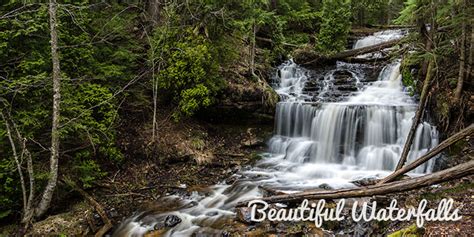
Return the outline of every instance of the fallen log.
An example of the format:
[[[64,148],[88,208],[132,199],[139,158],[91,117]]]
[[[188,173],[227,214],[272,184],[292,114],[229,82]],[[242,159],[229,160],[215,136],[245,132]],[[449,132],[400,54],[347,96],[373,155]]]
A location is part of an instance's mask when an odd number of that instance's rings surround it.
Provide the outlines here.
[[[472,124],[466,128],[451,136],[436,146],[424,155],[418,158],[414,161],[400,169],[397,170],[388,176],[381,180],[378,184],[382,184],[387,183],[414,169],[440,153],[448,147],[462,139],[466,137],[471,136],[474,132],[474,124]]]
[[[448,181],[453,179],[460,178],[474,174],[474,160],[434,173],[416,178],[412,178],[405,180],[397,181],[390,183],[349,189],[345,189],[322,191],[305,191],[305,192],[267,197],[259,199],[269,203],[274,203],[297,202],[306,199],[310,200],[319,199],[332,199],[349,198],[364,197],[376,195],[382,195],[399,192],[407,191],[432,185]],[[248,205],[248,201],[237,203],[237,207]]]
[[[296,54],[295,57],[295,62],[301,65],[306,66],[317,66],[317,65],[333,63],[339,60],[343,60],[343,59],[356,56],[374,52],[379,51],[386,48],[392,47],[400,43],[402,39],[397,39],[393,40],[370,46],[354,49],[344,51],[327,56],[321,55],[317,55],[319,54],[313,52],[309,53],[302,55]]]
[[[340,61],[346,62],[349,63],[358,63],[363,64],[372,63],[383,62],[389,60],[389,57],[373,58],[366,58],[348,57],[350,58],[341,59]]]
[[[426,76],[423,82],[423,87],[418,108],[413,119],[411,127],[408,135],[405,142],[404,147],[400,156],[400,158],[396,167],[396,170],[400,170],[404,165],[408,157],[409,152],[411,148],[418,126],[422,119],[427,101],[428,95],[430,88],[431,81],[433,80],[434,74],[434,68],[435,62],[432,60],[429,61],[428,67]]]
[[[104,225],[96,232],[94,236],[97,237],[101,237],[105,235],[113,226],[113,225],[106,212],[104,208],[90,195],[85,191],[76,185],[75,182],[67,178],[65,178],[62,180],[76,191],[78,192],[92,205],[99,215],[104,223]]]
[[[407,29],[414,28],[417,26],[413,25],[371,25],[371,27],[375,27],[379,29]]]

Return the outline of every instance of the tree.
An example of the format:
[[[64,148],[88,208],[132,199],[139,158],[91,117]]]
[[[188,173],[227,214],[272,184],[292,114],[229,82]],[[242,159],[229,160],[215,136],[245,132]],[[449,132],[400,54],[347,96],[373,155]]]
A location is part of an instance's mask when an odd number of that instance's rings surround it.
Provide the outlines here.
[[[58,47],[57,19],[56,15],[57,9],[57,4],[56,0],[50,0],[49,5],[50,26],[51,44],[52,71],[53,89],[53,107],[52,109],[53,113],[51,133],[51,144],[50,171],[47,184],[44,190],[41,200],[37,209],[36,210],[36,216],[41,217],[48,210],[57,184],[58,174],[59,152],[60,136],[59,132],[60,114],[61,89],[60,66]]]
[[[317,39],[318,39],[316,46],[317,50],[323,53],[328,54],[341,51],[345,49],[347,37],[351,26],[350,17],[351,17],[350,6],[350,1],[344,0],[324,0],[322,9],[321,14],[321,26],[318,35]]]
[[[466,15],[466,9],[468,6],[466,0],[463,0],[461,6],[461,13],[462,17],[461,24],[461,29],[460,50],[459,69],[457,85],[455,91],[454,99],[455,103],[458,103],[461,97],[464,80],[466,73],[466,66],[465,68],[466,62],[466,32],[467,30],[466,21],[470,21]]]

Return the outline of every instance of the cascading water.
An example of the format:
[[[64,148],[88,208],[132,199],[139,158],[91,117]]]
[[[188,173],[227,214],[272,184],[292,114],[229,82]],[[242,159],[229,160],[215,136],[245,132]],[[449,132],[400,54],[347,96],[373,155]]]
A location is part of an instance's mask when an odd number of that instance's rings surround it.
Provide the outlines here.
[[[141,235],[159,225],[172,215],[176,216],[182,221],[167,232],[167,236],[189,236],[193,234],[215,235],[221,233],[222,225],[234,217],[233,207],[241,201],[262,196],[258,187],[262,186],[286,192],[294,192],[312,188],[340,188],[356,186],[351,182],[364,178],[378,178],[388,175],[396,165],[411,125],[411,121],[416,109],[416,103],[404,90],[399,69],[400,62],[396,61],[385,66],[379,74],[376,81],[371,82],[363,72],[364,65],[339,63],[335,68],[328,71],[318,79],[313,77],[310,72],[300,67],[290,60],[279,67],[279,71],[275,78],[275,89],[280,95],[282,101],[277,105],[274,137],[268,142],[269,152],[252,168],[239,172],[237,181],[230,185],[223,183],[210,187],[211,192],[204,194],[194,192],[188,196],[169,196],[161,199],[160,206],[174,206],[169,211],[158,213],[143,213],[124,222],[115,232],[115,236]],[[418,126],[409,158],[411,160],[423,154],[437,143],[437,130],[427,122]],[[381,42],[370,36],[358,41],[354,47],[365,46]],[[428,163],[414,170],[411,174],[431,172],[432,163]],[[391,31],[377,34],[386,36],[384,40],[400,37],[401,31]]]

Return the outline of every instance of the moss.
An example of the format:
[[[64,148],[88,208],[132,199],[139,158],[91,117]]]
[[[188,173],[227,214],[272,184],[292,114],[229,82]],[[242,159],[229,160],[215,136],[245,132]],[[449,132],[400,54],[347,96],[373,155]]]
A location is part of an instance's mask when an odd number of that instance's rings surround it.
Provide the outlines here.
[[[388,235],[388,237],[410,237],[423,236],[423,229],[418,228],[415,224],[412,225],[406,228],[399,230]]]
[[[418,68],[420,63],[419,57],[415,54],[408,54],[403,60],[401,64],[400,69],[402,76],[402,81],[403,85],[408,88],[407,89],[412,97],[415,93],[416,83],[416,79],[412,71],[414,68]]]
[[[250,154],[250,160],[255,161],[260,160],[262,158],[261,154],[254,152]]]
[[[474,187],[474,183],[462,183],[460,184],[450,188],[433,193],[425,193],[421,195],[421,197],[430,201],[433,200],[439,200],[443,198],[445,198],[454,194],[466,191],[466,190],[473,189]]]
[[[468,145],[466,140],[461,140],[457,142],[450,146],[447,153],[448,153],[448,156],[454,156],[459,155],[464,148]]]
[[[437,113],[440,118],[440,122],[449,118],[450,104],[450,103],[447,96],[444,96],[440,94],[439,93],[436,97],[436,110],[439,112]]]

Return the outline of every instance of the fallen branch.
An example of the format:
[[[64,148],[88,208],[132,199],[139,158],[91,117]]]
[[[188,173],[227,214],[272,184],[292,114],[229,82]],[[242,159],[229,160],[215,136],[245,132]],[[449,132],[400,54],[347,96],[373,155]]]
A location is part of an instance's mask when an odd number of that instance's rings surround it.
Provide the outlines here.
[[[362,63],[360,64],[370,63],[383,62],[388,60],[389,58],[390,57],[372,58],[362,58],[354,57],[351,57],[343,59],[340,60],[349,63]]]
[[[302,57],[295,55],[295,62],[301,65],[305,66],[325,64],[329,63],[333,63],[339,60],[343,60],[343,59],[374,52],[379,51],[386,48],[392,47],[400,43],[402,39],[397,39],[393,40],[370,46],[354,49],[344,51],[331,55],[327,56],[319,55],[313,52],[314,53],[307,54]]]
[[[312,200],[317,199],[333,199],[348,198],[363,197],[377,195],[382,195],[399,192],[407,191],[432,185],[448,181],[453,179],[460,178],[474,174],[474,160],[472,160],[463,164],[431,174],[420,177],[403,180],[390,183],[350,189],[345,189],[322,191],[307,191],[298,193],[261,198],[261,200],[271,203],[296,202],[306,199]],[[248,201],[237,203],[237,207],[248,205]]]
[[[420,157],[414,161],[400,169],[394,172],[380,181],[378,184],[382,184],[387,183],[408,172],[414,169],[440,153],[448,147],[462,139],[471,135],[474,133],[474,124],[471,124],[470,126],[451,136],[436,146],[424,155]]]
[[[411,128],[405,142],[400,158],[396,167],[396,171],[402,168],[406,161],[414,139],[419,124],[420,124],[422,117],[424,113],[426,102],[427,104],[428,93],[433,76],[434,72],[434,66],[435,62],[431,59],[428,65],[427,73],[425,79],[423,83],[423,87],[418,108],[412,122]]]
[[[101,237],[105,235],[113,226],[111,221],[108,217],[107,214],[102,206],[90,195],[82,189],[77,186],[73,181],[68,179],[64,179],[65,183],[69,185],[75,190],[81,194],[84,198],[88,200],[89,203],[93,206],[100,216],[103,222],[104,222],[104,226],[96,232],[95,237]]]

